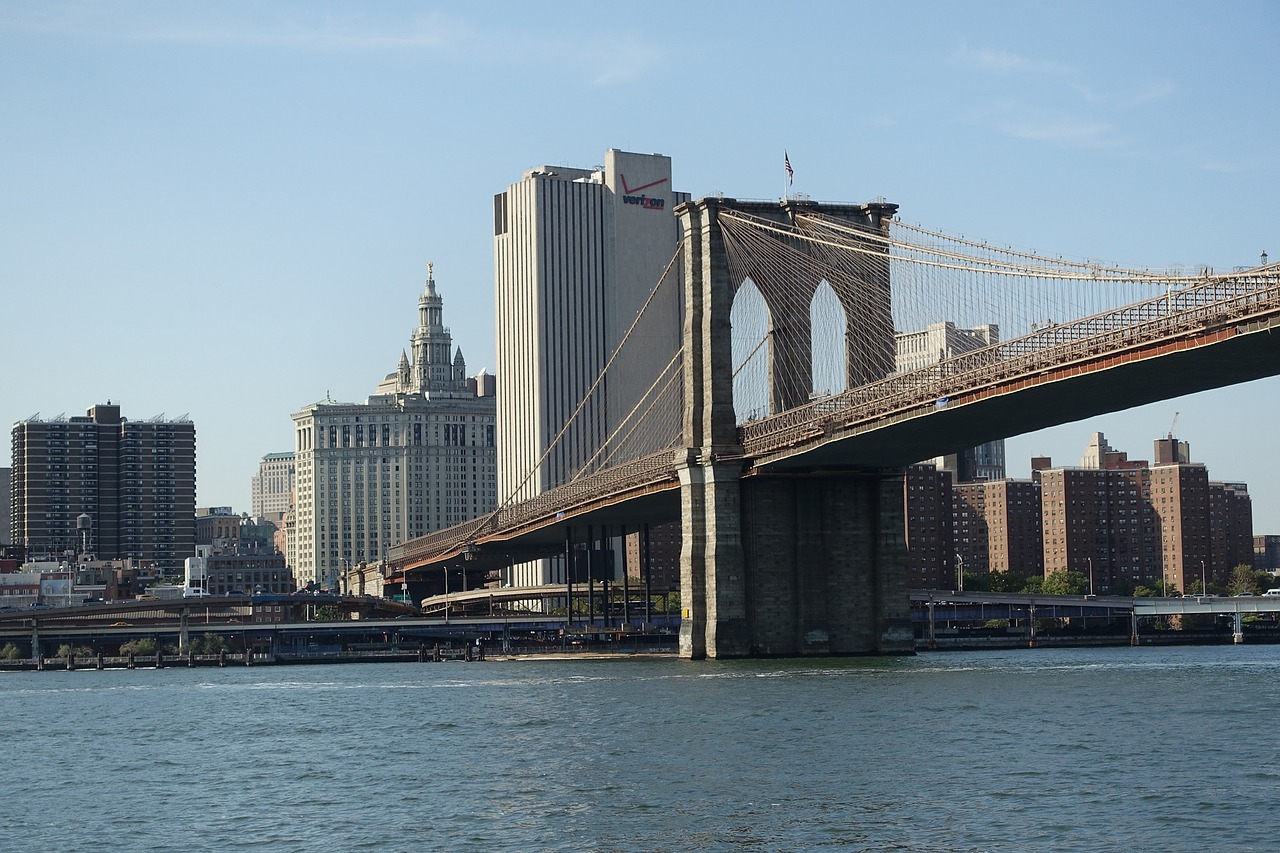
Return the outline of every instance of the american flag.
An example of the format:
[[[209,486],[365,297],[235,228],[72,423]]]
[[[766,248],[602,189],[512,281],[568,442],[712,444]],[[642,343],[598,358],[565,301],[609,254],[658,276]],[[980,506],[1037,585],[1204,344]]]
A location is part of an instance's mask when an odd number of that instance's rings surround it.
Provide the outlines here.
[[[788,177],[788,184],[791,185],[793,181],[793,170],[789,160],[789,156],[784,148],[784,169]]]

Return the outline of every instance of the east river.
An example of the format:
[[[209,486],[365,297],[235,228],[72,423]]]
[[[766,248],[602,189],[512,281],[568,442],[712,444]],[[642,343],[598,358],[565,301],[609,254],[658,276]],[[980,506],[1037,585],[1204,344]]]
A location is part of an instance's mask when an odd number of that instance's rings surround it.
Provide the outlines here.
[[[670,658],[595,661],[531,660],[457,663],[0,673],[5,765],[0,781],[0,849],[38,851],[687,851],[754,850],[977,851],[1271,851],[1280,844],[1279,645],[934,653],[905,658],[690,662]]]

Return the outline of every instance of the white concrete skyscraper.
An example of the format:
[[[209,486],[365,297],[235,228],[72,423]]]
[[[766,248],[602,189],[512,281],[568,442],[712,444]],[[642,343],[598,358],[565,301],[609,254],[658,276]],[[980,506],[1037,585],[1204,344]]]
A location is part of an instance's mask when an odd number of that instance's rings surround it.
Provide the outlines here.
[[[680,343],[682,295],[678,287],[668,287],[646,313],[656,320],[646,325],[644,353],[628,357],[601,392],[602,405],[574,422],[546,460],[541,459],[582,401],[673,258],[679,241],[679,224],[672,211],[690,195],[672,191],[670,157],[610,150],[601,167],[582,169],[559,166],[537,166],[494,198],[497,372],[504,386],[498,396],[497,416],[500,445],[498,491],[500,497],[528,498],[563,482],[592,457],[675,352]],[[521,583],[559,582],[563,569],[548,561],[518,568],[515,580]]]

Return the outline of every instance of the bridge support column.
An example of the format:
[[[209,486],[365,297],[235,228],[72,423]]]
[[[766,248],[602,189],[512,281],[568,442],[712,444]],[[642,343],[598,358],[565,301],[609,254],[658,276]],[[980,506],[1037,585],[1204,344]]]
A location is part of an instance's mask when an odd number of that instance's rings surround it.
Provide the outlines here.
[[[907,583],[901,475],[876,472],[846,472],[800,475],[763,475],[742,479],[738,463],[700,466],[687,459],[681,468],[683,519],[681,656],[692,658],[865,654],[906,654],[914,652]]]
[[[681,205],[679,213],[684,233],[685,302],[683,371],[684,379],[683,433],[686,447],[676,459],[681,485],[682,528],[680,653],[683,657],[696,658],[749,655],[746,628],[740,506],[742,462],[733,407],[731,311],[734,291],[718,219],[720,202],[711,198]]]
[[[914,635],[910,620],[903,518],[903,485],[901,473],[859,472],[814,473],[794,475],[763,475],[743,480],[743,548],[747,582],[747,605],[752,655],[779,655],[913,653]]]
[[[720,217],[721,209],[735,205],[731,200],[702,199],[679,206],[678,212],[684,233],[684,447],[676,461],[680,479],[682,516],[680,654],[689,658],[816,654],[907,653],[914,651],[905,560],[902,475],[860,471],[757,473],[745,479],[734,408],[731,309],[737,284],[730,271]],[[775,405],[792,405],[803,400],[810,384],[805,356],[774,363]],[[792,342],[808,341],[808,313],[792,307],[796,327],[790,331]],[[886,345],[892,347],[891,323]]]
[[[747,632],[740,504],[741,462],[699,465],[691,450],[679,464],[682,510],[680,656],[687,658],[741,657],[750,654]]]

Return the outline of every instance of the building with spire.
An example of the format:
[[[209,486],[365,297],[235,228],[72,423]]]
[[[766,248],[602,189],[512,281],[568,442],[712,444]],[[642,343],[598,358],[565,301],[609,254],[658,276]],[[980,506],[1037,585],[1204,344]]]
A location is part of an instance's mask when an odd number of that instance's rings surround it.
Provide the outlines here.
[[[493,379],[485,371],[476,379],[467,378],[465,358],[443,322],[443,305],[429,264],[425,288],[418,301],[418,325],[411,334],[409,351],[402,351],[395,371],[385,376],[365,403],[345,403],[327,399],[307,406],[295,414],[295,502],[288,543],[288,558],[298,584],[335,588],[345,571],[383,558],[393,544],[491,512],[497,504],[495,396]]]

